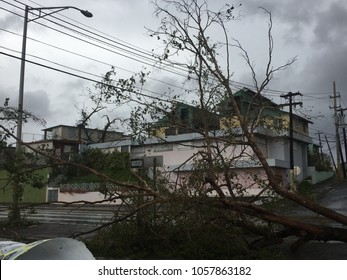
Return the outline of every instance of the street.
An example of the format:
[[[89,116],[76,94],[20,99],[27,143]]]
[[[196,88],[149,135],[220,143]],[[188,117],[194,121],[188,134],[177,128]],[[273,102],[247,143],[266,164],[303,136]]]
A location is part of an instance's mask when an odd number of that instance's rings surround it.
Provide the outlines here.
[[[320,194],[318,201],[321,205],[329,208],[344,215],[347,215],[347,183],[345,182],[342,184],[337,184],[331,187],[323,186],[323,190],[316,189],[315,191]],[[326,218],[303,207],[297,205],[285,210],[285,216],[298,220],[305,222],[322,225],[329,226],[337,226],[346,227]],[[317,187],[314,186],[314,188],[319,188]]]
[[[53,205],[37,206],[33,208],[23,209],[22,213],[25,218],[31,221],[35,221],[41,223],[64,224],[69,224],[92,225],[96,226],[109,221],[116,215],[121,216],[126,210],[124,206],[108,205],[69,205],[71,206]],[[342,214],[347,215],[347,183],[324,189],[324,194],[319,200],[321,204],[334,210]],[[305,221],[314,223],[318,223],[326,225],[336,225],[331,221],[318,215],[305,208],[295,206],[294,208],[288,209],[286,216]],[[0,220],[5,219],[8,214],[7,206],[0,205]]]
[[[104,222],[110,221],[116,212],[118,206],[102,206],[98,205],[82,206],[76,206],[47,205],[34,207],[37,213],[25,212],[25,217],[29,220],[40,222],[39,223],[29,227],[16,230],[10,230],[0,229],[0,240],[18,240],[28,242],[50,238],[79,236],[79,238],[86,239],[93,237],[96,233],[95,229]],[[284,255],[289,259],[307,259],[311,260],[318,259],[347,259],[347,244],[339,242],[324,242],[312,241],[300,247],[300,250],[294,252],[290,250],[290,246],[296,239],[291,237],[284,240],[284,242],[279,246]],[[320,201],[323,205],[328,206],[343,214],[347,214],[347,187],[344,183],[339,185],[323,186],[324,189],[316,190],[322,195]],[[289,210],[290,217],[307,222],[328,225],[337,225],[304,208],[296,207]],[[0,205],[0,219],[7,217],[7,207]],[[123,208],[120,215],[126,210]]]
[[[330,208],[342,214],[347,215],[347,185],[345,182],[344,184],[339,186],[340,187],[335,188],[326,194],[321,200],[321,204]]]
[[[23,217],[30,221],[34,221],[40,223],[65,224],[95,225],[96,226],[109,221],[113,218],[116,208],[113,206],[77,206],[79,205],[71,206],[66,206],[48,205],[46,206],[36,206],[32,208],[22,210]],[[8,212],[7,207],[3,205],[0,205],[0,220],[7,218]]]

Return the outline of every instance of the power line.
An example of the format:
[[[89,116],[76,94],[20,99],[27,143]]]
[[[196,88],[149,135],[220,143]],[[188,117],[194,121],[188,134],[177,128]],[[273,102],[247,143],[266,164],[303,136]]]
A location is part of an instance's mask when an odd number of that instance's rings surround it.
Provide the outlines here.
[[[139,49],[138,47],[131,47],[130,50],[125,50],[124,48],[128,47],[129,43],[120,43],[114,40],[110,39],[104,36],[112,37],[110,35],[103,33],[104,37],[94,32],[92,32],[86,29],[70,23],[57,17],[52,15],[52,17],[65,23],[71,25],[84,31],[100,37],[104,39],[123,46],[122,50],[128,53],[139,55],[130,51],[131,50],[136,51],[140,53],[152,57],[144,57],[155,64],[148,63],[148,62],[133,58],[118,52],[109,49],[72,35],[42,23],[36,22],[35,23],[63,34],[84,42],[114,53],[132,60],[169,72],[173,74],[179,75],[182,77],[186,77],[186,74],[178,73],[170,70],[166,68],[156,66],[156,60],[152,56],[150,53]],[[115,48],[119,49],[120,48],[109,43],[103,41],[69,27],[63,25],[51,20],[44,18],[46,20],[70,31],[79,34],[79,35],[98,42],[99,43]],[[267,89],[265,95],[274,96],[278,97],[278,94],[282,94],[288,92],[283,90]],[[247,87],[252,89],[256,89],[254,85],[251,85],[244,83],[236,81],[232,81],[236,86],[238,88],[243,87]],[[186,72],[188,70],[184,69],[184,70],[178,65],[173,66],[171,63],[163,65],[165,66],[169,66]],[[24,9],[17,6],[6,1],[0,0],[2,2],[6,3],[19,9],[24,10]],[[92,28],[86,25],[82,24],[77,21],[73,20],[75,22],[91,29]],[[13,0],[16,2],[25,5],[22,1]],[[18,16],[24,17],[20,15],[10,11],[8,11]],[[316,97],[309,96],[304,93],[304,95],[315,99]],[[29,1],[40,6],[41,5],[33,1]],[[325,93],[309,93],[312,94],[327,94]],[[93,29],[94,31],[101,33],[99,30]],[[71,19],[65,16],[65,18]]]
[[[84,42],[104,49],[115,53],[119,55],[150,66],[164,70],[170,72],[174,74],[183,75],[180,73],[176,73],[168,69],[162,67],[167,67],[174,68],[174,70],[187,72],[187,68],[180,67],[180,65],[174,65],[170,62],[162,62],[160,67],[154,65],[158,62],[151,53],[136,49],[128,46],[124,44],[97,34],[97,33],[85,29],[61,19],[53,15],[49,17],[59,20],[74,27],[72,28],[65,25],[57,22],[48,18],[43,18],[43,20],[47,21],[81,36],[89,39],[103,45],[120,50],[124,52],[135,56],[141,59],[144,59],[148,61],[142,61],[134,57],[111,50],[70,34],[63,31],[47,25],[42,23],[36,22],[35,23],[63,34]],[[23,2],[17,1],[15,2],[25,5]],[[76,30],[75,28],[81,29],[84,32]],[[91,33],[93,36],[89,35],[83,32]],[[32,14],[36,15],[34,11],[31,11]],[[111,43],[104,41],[105,39],[111,42]],[[8,3],[7,1],[2,0],[0,1]],[[102,38],[100,39],[96,38],[95,36]],[[22,7],[18,9],[24,10]],[[118,45],[121,45],[121,47],[117,46]],[[186,77],[186,74],[183,76]],[[117,45],[114,45],[116,43]],[[129,48],[129,50],[126,49]]]
[[[48,69],[65,74],[78,78],[109,87],[118,90],[123,90],[121,87],[119,87],[111,85],[83,76],[73,73],[65,71],[64,70],[53,67],[29,60],[24,60],[28,63],[41,67]],[[164,102],[170,102],[169,100],[145,94],[144,93],[132,90],[124,90],[126,91],[130,93],[132,93],[145,97],[153,99]],[[21,58],[4,52],[0,52],[1,55],[3,55],[19,60],[21,60]],[[141,90],[157,95],[161,96],[165,96],[165,94],[161,94],[147,89],[142,88]],[[172,97],[166,96],[170,99]],[[178,101],[180,100],[176,100],[174,101]],[[186,101],[183,102],[187,103]]]
[[[56,14],[58,14],[62,17],[68,19],[73,22],[74,22],[91,30],[96,31],[94,32],[90,31],[84,28],[82,28],[71,23],[63,20],[53,15],[52,16],[52,17],[71,25],[100,37],[104,38],[105,39],[121,45],[127,48],[129,48],[137,52],[139,52],[145,55],[152,57],[152,53],[146,50],[119,39],[115,37],[105,33],[92,27],[75,20],[64,15],[59,13]],[[43,7],[42,5],[34,1],[28,0],[28,1],[37,5]],[[15,1],[24,5],[24,3],[16,0]],[[103,35],[104,36],[102,36],[96,33],[99,33]],[[121,43],[119,42],[117,41],[121,41]],[[106,38],[109,37],[111,38]]]
[[[62,63],[55,62],[51,60],[46,59],[35,55],[27,54],[25,55],[31,57],[47,62],[48,62],[55,65],[66,68],[67,69],[71,70],[85,74],[99,78],[100,78],[100,76],[93,73],[92,73],[82,70],[76,68],[61,64]],[[22,52],[18,51],[2,46],[0,46],[0,48],[13,52],[21,54],[20,53]]]
[[[44,24],[35,22],[35,23],[43,26],[58,32],[63,34],[81,41],[86,43],[97,47],[113,53],[133,60],[146,65],[153,67],[158,68],[167,72],[169,72],[172,74],[178,75],[182,77],[186,78],[186,75],[182,74],[184,73],[179,73],[165,68],[161,68],[154,65],[137,59],[132,57],[130,57],[115,51],[101,46],[88,41],[69,34],[60,30],[48,26]]]
[[[54,48],[67,53],[86,59],[95,62],[124,71],[129,73],[136,74],[136,72],[117,66],[111,64],[107,62],[96,59],[89,56],[83,55],[79,53],[68,50],[39,40],[35,39],[31,37],[27,37],[27,39],[35,42],[41,44],[45,45],[49,47]],[[181,89],[182,89],[182,86],[180,86],[160,80],[155,78],[149,77],[146,78],[150,80],[151,80],[168,85],[174,87]],[[0,31],[6,32],[13,35],[20,37],[23,35],[1,28],[0,27]],[[44,59],[44,58],[37,57],[37,58]],[[10,50],[13,51],[15,50]]]
[[[66,35],[77,39],[87,43],[91,44],[109,51],[114,52],[114,51],[108,49],[97,45],[92,43],[85,40],[72,35],[68,34],[67,33],[56,29],[52,27],[48,26],[44,24],[35,22],[36,23],[42,26],[49,28],[53,30],[61,33]],[[242,85],[242,87],[246,86],[249,88],[254,88],[254,86],[242,83],[235,81],[232,82],[235,84]],[[183,77],[186,77],[186,75],[182,75],[181,73],[174,72],[164,68],[165,69],[161,68],[159,69],[164,70]],[[145,64],[147,62],[138,61]],[[183,88],[181,87],[175,86],[177,87],[181,89]],[[41,42],[37,40],[36,40],[34,41]],[[44,43],[45,44],[49,45],[50,44]],[[151,66],[154,66],[150,64],[148,64]],[[120,54],[118,53],[116,52],[116,54]],[[173,85],[171,84],[170,84],[171,86]],[[20,36],[22,35],[17,35]],[[2,1],[4,0],[0,0]],[[62,49],[61,47],[60,49]]]
[[[91,44],[95,46],[114,53],[125,57],[150,66],[152,67],[156,67],[155,65],[127,56],[120,53],[101,46],[85,40],[72,35],[52,27],[46,25],[42,23],[34,22],[35,23],[63,34],[82,41],[86,43]],[[148,77],[148,79],[151,79],[168,85],[174,87],[178,87],[176,88],[182,89],[182,86],[178,86],[171,83],[169,83],[162,81],[158,79]],[[72,52],[62,48],[48,44],[38,40],[30,38],[33,40],[40,43],[44,44],[72,53],[74,52]],[[169,72],[173,74],[179,75],[182,77],[187,77],[181,73],[175,72],[169,69],[165,68],[166,69],[160,68],[162,70]],[[133,73],[135,72],[126,69],[115,66],[115,68],[121,69],[121,70]],[[108,63],[102,62],[100,60],[96,60],[94,59],[94,61],[108,65],[114,66]],[[87,58],[87,57],[80,54],[75,53],[73,54],[78,55],[81,57]],[[24,17],[11,11],[8,11],[18,16],[22,17]],[[19,7],[12,4],[11,5],[23,10],[23,8],[19,8]],[[67,28],[71,31],[74,31],[70,28]],[[8,2],[1,0],[3,2],[8,3]],[[89,56],[88,60],[89,59],[93,60]],[[10,32],[10,33],[15,34],[14,32]],[[151,62],[154,62],[153,58],[151,58],[153,61]],[[17,34],[15,35],[22,36],[18,34]],[[21,3],[23,2],[15,1]],[[7,30],[2,29],[2,30],[7,31]],[[63,25],[57,24],[61,26]],[[91,38],[90,35],[89,38]]]
[[[98,84],[108,86],[115,89],[120,90],[122,90],[122,88],[115,86],[109,85],[105,83],[98,81],[94,79],[83,76],[73,73],[66,71],[40,63],[26,59],[26,62],[48,69],[65,74],[78,78],[92,82]],[[52,63],[66,68],[72,70],[86,74],[96,77],[100,77],[94,74],[74,68],[70,67],[48,60],[35,56],[30,55],[33,57],[44,60],[44,61]],[[158,97],[148,95],[138,91],[130,90],[126,90],[126,91],[148,98],[156,99],[156,100],[164,102],[171,102],[167,99],[163,99]],[[171,98],[170,96],[149,90],[147,89],[142,88],[138,90],[149,92],[147,93],[149,93],[162,97],[162,96],[166,96],[167,98]],[[19,60],[21,60],[21,58],[4,52],[0,52],[0,54]],[[192,103],[190,103],[185,100],[174,100],[176,101],[183,102],[189,105],[195,105]],[[0,46],[2,48],[19,53],[20,52],[16,51]]]
[[[134,48],[130,48],[128,51],[124,48],[120,48],[114,45],[81,32],[54,21],[43,18],[51,23],[55,24],[60,27],[64,28],[71,32],[76,33],[80,36],[82,36],[97,42],[98,44],[93,43],[65,32],[42,23],[36,22],[35,23],[58,32],[76,39],[86,43],[91,44],[95,46],[122,56],[128,59],[131,59],[143,64],[149,65],[153,67],[157,66],[142,60],[142,58],[146,59],[149,61],[154,62],[153,58],[143,57],[140,56],[141,59],[137,59],[110,49],[99,45],[99,44],[103,44],[112,48],[116,48],[121,50],[127,53],[134,54],[131,50],[138,51]],[[92,34],[96,36],[99,36],[103,39],[111,41],[113,43],[117,44],[118,42],[109,39],[104,36],[101,36],[84,28],[81,28],[76,25],[70,23],[55,16],[51,16],[51,17],[64,23],[80,29],[84,31]],[[94,74],[54,62],[53,61],[36,56],[36,58],[58,65],[65,68],[96,77],[100,77]],[[286,91],[283,91],[271,89],[267,89],[265,94],[271,96],[278,96],[279,93],[282,93]],[[237,89],[241,86],[255,89],[255,87],[251,85],[244,83],[233,81]],[[173,73],[171,74],[179,75],[183,77],[187,76],[180,73],[177,73],[161,67],[160,69],[166,71]],[[18,9],[24,10],[23,9],[6,1],[0,0]],[[104,62],[98,61],[98,63],[103,63],[106,65],[110,66],[110,64]],[[180,89],[184,88],[174,85],[170,84],[170,86],[175,86]],[[148,55],[150,54],[142,51],[140,53]],[[25,5],[24,3],[19,1],[14,1],[16,2]],[[11,12],[16,15],[22,17],[21,15]],[[83,55],[75,53],[81,57],[83,57]],[[123,68],[122,70],[132,72]],[[309,98],[319,99],[315,97],[311,97]],[[123,43],[122,46],[127,47]],[[171,64],[170,67],[174,67]],[[157,80],[159,82],[163,81]],[[67,52],[74,53],[69,51]],[[117,67],[115,68],[122,69]],[[36,2],[30,1],[34,3]],[[150,77],[147,78],[150,79]]]

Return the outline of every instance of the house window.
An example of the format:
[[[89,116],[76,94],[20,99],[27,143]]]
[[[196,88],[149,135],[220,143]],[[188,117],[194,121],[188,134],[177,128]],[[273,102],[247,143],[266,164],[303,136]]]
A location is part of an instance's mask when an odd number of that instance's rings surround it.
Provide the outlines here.
[[[124,145],[122,146],[121,147],[121,152],[129,152],[129,145]]]
[[[180,111],[180,118],[183,122],[184,121],[188,119],[188,108],[182,108]]]
[[[77,137],[76,129],[74,128],[68,128],[68,139],[72,139],[76,137]]]

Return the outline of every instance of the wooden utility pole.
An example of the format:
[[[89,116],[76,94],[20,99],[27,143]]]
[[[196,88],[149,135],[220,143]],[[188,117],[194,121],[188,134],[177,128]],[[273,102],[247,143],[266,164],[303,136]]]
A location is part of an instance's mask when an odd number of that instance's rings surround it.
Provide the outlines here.
[[[290,190],[295,192],[294,175],[294,156],[293,141],[294,143],[293,134],[293,111],[292,113],[293,106],[299,105],[302,106],[302,102],[293,102],[293,97],[296,96],[302,96],[302,94],[298,92],[296,93],[289,92],[289,93],[285,95],[281,95],[282,99],[283,98],[289,99],[289,104],[283,105],[280,106],[289,106],[289,130],[290,150]]]
[[[339,120],[337,112],[338,112],[337,99],[338,97],[339,99],[340,95],[337,96],[336,89],[336,84],[334,80],[333,82],[333,96],[330,96],[330,98],[333,98],[333,107],[330,109],[334,109],[335,132],[336,148],[336,174],[338,179],[341,179],[341,170],[340,165],[341,161],[340,157],[341,153],[340,148],[341,148],[339,132]]]
[[[324,162],[322,147],[322,143],[320,135],[323,133],[319,131],[316,133],[318,134],[319,144],[319,151],[321,164],[322,164],[323,166]]]
[[[335,162],[331,149],[326,135],[325,134],[325,139],[329,150],[333,165],[336,173],[337,173],[337,167],[335,163]]]
[[[344,142],[345,156],[345,160],[343,160],[343,155],[341,146],[342,146],[340,142],[340,155],[341,155],[343,171],[344,178],[345,180],[347,176],[346,171],[347,153],[347,146],[346,131],[346,127],[344,119],[344,111],[347,110],[347,108],[341,108],[337,110],[340,112],[339,118],[340,116],[339,126],[342,127],[342,130]]]
[[[345,151],[345,155],[346,161],[347,163],[347,143],[346,130],[345,125],[342,127],[343,131],[344,145]]]

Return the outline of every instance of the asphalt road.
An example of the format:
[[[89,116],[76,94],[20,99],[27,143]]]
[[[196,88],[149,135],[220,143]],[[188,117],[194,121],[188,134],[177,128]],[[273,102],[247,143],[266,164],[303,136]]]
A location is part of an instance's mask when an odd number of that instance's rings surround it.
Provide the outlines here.
[[[342,214],[347,216],[347,182],[340,183],[336,183],[332,182],[334,183],[318,186],[314,186],[314,190],[318,198],[318,203],[324,206]],[[285,211],[284,215],[288,217],[306,222],[328,226],[347,227],[330,220],[307,209],[296,205],[284,210]]]
[[[347,183],[344,183],[332,189],[326,193],[322,199],[320,199],[320,203],[323,205],[328,207],[344,215],[347,215]]]
[[[77,234],[86,232],[86,234],[81,235],[81,239],[89,238],[95,234],[94,230],[103,224],[111,221],[115,216],[123,214],[119,212],[118,206],[83,206],[79,205],[73,206],[47,205],[45,206],[37,206],[31,209],[23,209],[22,213],[26,220],[33,222],[31,226],[14,230],[8,229],[0,229],[0,240],[15,240],[23,242],[30,242],[43,239],[62,237],[73,237]],[[0,204],[0,221],[6,219],[8,212],[8,207]]]
[[[66,206],[48,205],[46,206],[35,206],[34,208],[24,209],[23,208],[22,213],[23,217],[29,221],[34,221],[39,223],[58,224],[69,224],[92,225],[98,225],[110,221],[114,216],[117,212],[115,207],[107,206]],[[0,208],[0,220],[6,218],[8,214],[8,207],[3,205]]]

